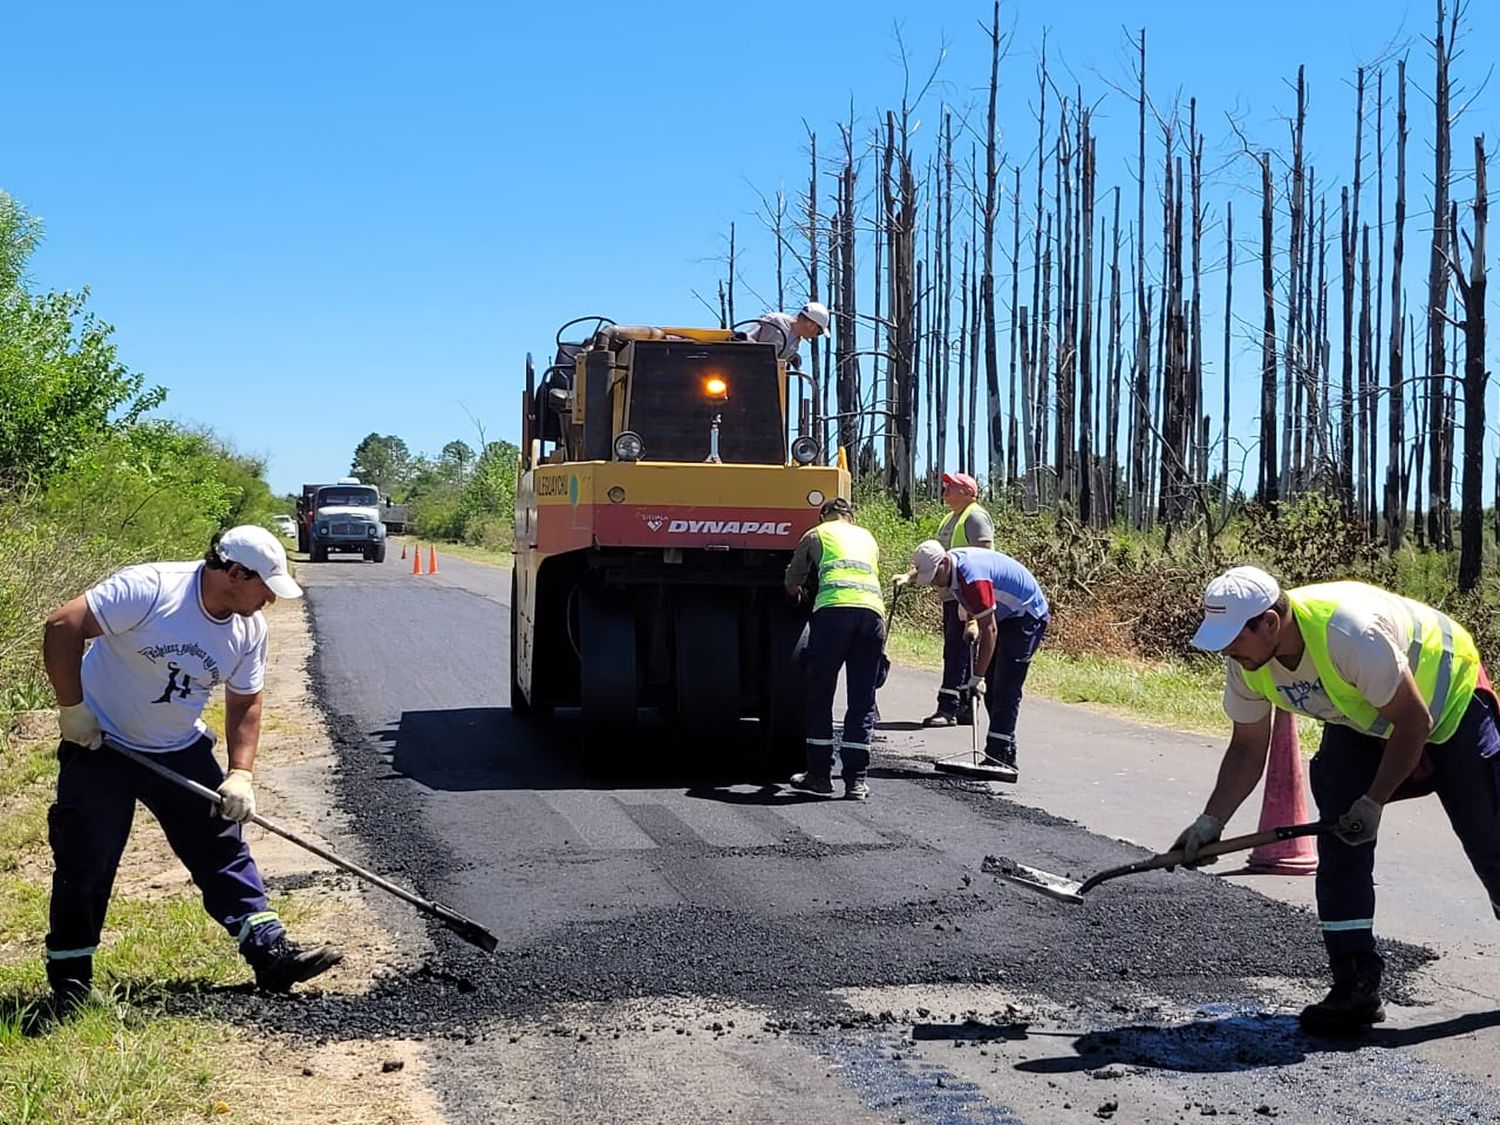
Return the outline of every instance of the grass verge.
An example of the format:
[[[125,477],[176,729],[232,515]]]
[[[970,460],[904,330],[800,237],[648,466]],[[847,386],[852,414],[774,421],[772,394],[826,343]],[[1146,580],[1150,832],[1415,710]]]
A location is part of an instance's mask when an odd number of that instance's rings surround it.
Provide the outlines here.
[[[47,993],[41,956],[48,904],[46,817],[57,773],[51,744],[23,744],[6,751],[0,743],[0,1120],[12,1125],[52,1122],[112,1123],[209,1119],[233,1113],[233,1120],[262,1120],[250,1107],[251,1046],[234,1028],[207,1020],[159,1015],[155,1002],[169,991],[232,984],[246,979],[248,972],[228,938],[205,914],[195,893],[174,893],[147,902],[117,896],[110,907],[96,967],[96,985],[115,1002],[88,1009],[64,1023],[31,1030],[33,1007]],[[284,913],[297,914],[288,900],[273,904]]]
[[[1072,658],[1043,647],[1035,658],[1026,682],[1027,693],[1053,700],[1092,707],[1113,716],[1198,734],[1228,737],[1230,724],[1222,709],[1223,672],[1215,665],[1194,666],[1169,662],[1158,663],[1105,655]],[[888,647],[893,660],[936,671],[942,667],[942,638],[938,634],[899,627],[894,630]],[[1299,741],[1308,752],[1317,747],[1322,726],[1313,720],[1299,717]]]

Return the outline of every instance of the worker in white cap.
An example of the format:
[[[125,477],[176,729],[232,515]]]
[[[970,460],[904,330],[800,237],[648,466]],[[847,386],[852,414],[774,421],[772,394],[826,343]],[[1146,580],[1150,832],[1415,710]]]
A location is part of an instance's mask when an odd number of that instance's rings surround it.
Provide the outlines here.
[[[1304,1030],[1329,1036],[1356,1033],[1385,1018],[1379,994],[1383,964],[1373,939],[1375,842],[1383,808],[1389,801],[1437,793],[1465,851],[1500,916],[1500,732],[1497,705],[1473,638],[1459,623],[1432,607],[1361,582],[1337,581],[1284,590],[1270,574],[1253,566],[1238,566],[1207,583],[1195,647],[1227,655],[1224,707],[1234,729],[1205,811],[1174,842],[1191,864],[1200,848],[1219,838],[1227,821],[1258,784],[1266,767],[1275,707],[1323,721],[1322,743],[1308,770],[1321,821],[1336,826],[1318,838],[1317,908],[1334,984],[1326,998],[1300,1013]]]
[[[795,315],[784,312],[767,312],[743,328],[737,335],[750,342],[769,343],[776,347],[778,358],[794,367],[800,366],[799,346],[802,341],[818,338],[829,330],[830,314],[826,306],[816,301],[809,301]]]
[[[137,801],[150,810],[201,892],[205,909],[228,933],[265,991],[283,992],[334,967],[343,955],[331,946],[303,947],[291,940],[267,897],[266,888],[240,828],[257,810],[252,780],[260,731],[268,630],[261,609],[279,599],[301,597],[279,538],[264,528],[245,524],[214,535],[203,560],[149,563],[125,567],[55,610],[44,624],[43,661],[59,705],[60,746],[56,798],[48,817],[54,868],[45,958],[53,1011],[63,1016],[97,999],[92,966],[119,861],[127,842]],[[216,807],[114,752],[111,743],[135,751],[220,794]],[[215,735],[201,720],[205,705],[223,687],[228,773],[215,758]]]

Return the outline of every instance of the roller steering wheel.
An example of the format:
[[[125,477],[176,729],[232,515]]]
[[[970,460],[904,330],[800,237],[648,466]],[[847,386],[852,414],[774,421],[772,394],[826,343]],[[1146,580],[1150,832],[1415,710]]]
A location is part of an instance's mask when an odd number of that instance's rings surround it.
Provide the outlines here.
[[[558,329],[555,339],[555,344],[559,349],[566,343],[572,343],[564,340],[564,335],[570,327],[583,323],[593,323],[593,328],[584,338],[585,340],[595,335],[607,327],[612,327],[617,323],[610,318],[600,315],[588,315],[568,321]]]

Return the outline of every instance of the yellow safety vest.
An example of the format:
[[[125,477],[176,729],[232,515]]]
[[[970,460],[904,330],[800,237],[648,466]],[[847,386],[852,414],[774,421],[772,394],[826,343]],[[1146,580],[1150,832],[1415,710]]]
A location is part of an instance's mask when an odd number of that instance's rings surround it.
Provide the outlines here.
[[[950,519],[954,520],[950,541],[949,549],[955,549],[969,546],[965,528],[966,521],[975,510],[980,507],[979,502],[973,501],[955,517],[950,515]]]
[[[1459,725],[1476,688],[1481,664],[1480,655],[1470,633],[1448,616],[1420,602],[1394,595],[1410,614],[1410,641],[1407,658],[1414,680],[1432,716],[1434,727],[1428,741],[1435,744],[1447,741]],[[1382,590],[1357,582],[1329,582],[1287,591],[1288,600],[1329,702],[1357,728],[1373,736],[1388,737],[1392,728],[1379,711],[1339,674],[1329,655],[1328,630],[1336,610]],[[1291,711],[1274,683],[1269,666],[1243,673],[1246,685],[1275,705]]]
[[[878,575],[879,548],[871,532],[843,520],[830,520],[813,529],[822,547],[818,571],[818,589],[813,608],[814,612],[832,606],[856,606],[870,609],[883,615],[885,607]]]

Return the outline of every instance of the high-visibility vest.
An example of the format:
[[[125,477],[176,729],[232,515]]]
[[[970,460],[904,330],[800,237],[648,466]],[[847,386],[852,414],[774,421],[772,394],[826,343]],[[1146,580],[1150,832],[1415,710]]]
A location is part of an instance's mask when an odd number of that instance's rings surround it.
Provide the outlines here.
[[[843,520],[831,520],[821,524],[814,530],[822,547],[818,571],[818,589],[813,608],[814,612],[832,606],[856,606],[870,609],[883,615],[885,607],[878,575],[879,548],[874,538],[867,530]]]
[[[1450,617],[1422,603],[1391,594],[1410,614],[1410,641],[1407,658],[1415,683],[1432,716],[1433,729],[1428,742],[1441,744],[1450,738],[1460,723],[1476,688],[1481,665],[1480,655],[1470,633]],[[1360,582],[1332,582],[1302,587],[1285,592],[1328,701],[1358,729],[1376,737],[1388,737],[1393,727],[1359,691],[1342,677],[1329,656],[1328,634],[1331,621],[1337,609],[1386,592]],[[1243,673],[1246,685],[1275,705],[1291,711],[1274,684],[1269,665]]]
[[[979,502],[973,501],[955,517],[950,516],[954,521],[950,538],[949,550],[970,546],[967,538],[965,526],[967,520],[974,511],[980,507]]]

